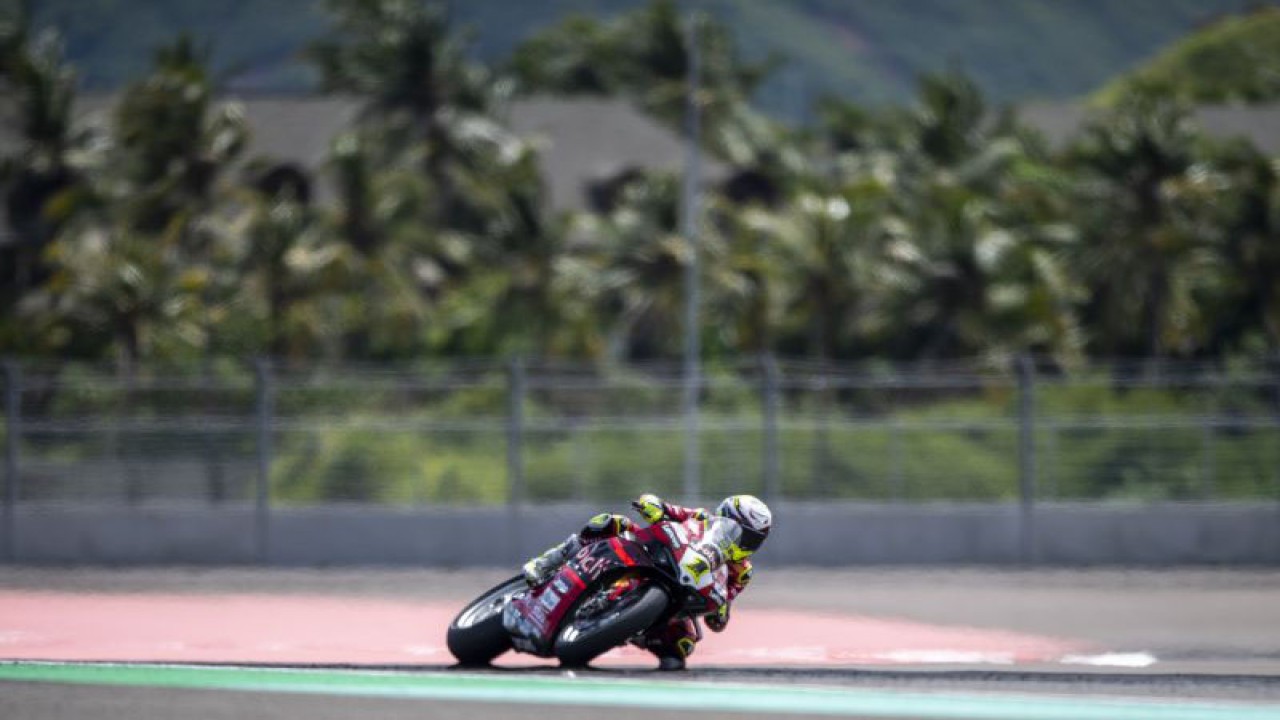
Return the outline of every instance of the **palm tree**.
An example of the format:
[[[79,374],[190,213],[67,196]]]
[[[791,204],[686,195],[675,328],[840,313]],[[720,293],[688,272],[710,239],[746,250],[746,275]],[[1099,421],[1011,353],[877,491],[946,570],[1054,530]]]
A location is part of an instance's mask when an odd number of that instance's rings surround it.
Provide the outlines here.
[[[708,348],[709,353],[724,351],[760,356],[773,351],[778,340],[784,309],[784,233],[787,229],[776,213],[766,207],[752,203],[744,207],[726,198],[713,196],[708,207],[709,222],[717,238],[723,238],[725,258],[707,271],[718,277],[711,295],[704,304],[705,326],[715,329]]]
[[[577,15],[530,38],[515,50],[510,68],[523,92],[568,95],[609,95],[629,98],[647,113],[673,128],[683,127],[687,97],[687,80],[691,59],[687,30],[679,4],[671,0],[654,0],[648,4],[606,23]],[[708,16],[696,15],[700,62],[699,100],[706,146],[721,158],[738,165],[750,164],[755,150],[772,131],[771,124],[751,108],[749,99],[778,62],[774,57],[758,63],[746,62],[738,53],[730,29]]]
[[[1224,239],[1223,251],[1228,268],[1222,290],[1227,299],[1215,312],[1213,350],[1222,352],[1247,343],[1252,332],[1259,332],[1264,346],[1272,356],[1280,354],[1280,170],[1273,159],[1266,156],[1250,143],[1234,142],[1213,151],[1215,162],[1224,177],[1228,178],[1229,191],[1223,193],[1219,203]]]
[[[17,131],[15,154],[0,161],[0,186],[9,226],[0,231],[11,236],[7,247],[0,247],[0,308],[5,316],[27,292],[43,283],[50,270],[41,258],[45,248],[76,205],[71,199],[84,180],[71,157],[81,143],[72,126],[72,106],[75,94],[75,75],[70,65],[65,62],[59,37],[52,32],[31,37],[27,4],[22,2],[9,22],[0,23],[0,94],[5,124]]]
[[[1202,299],[1219,272],[1221,230],[1213,225],[1213,209],[1222,197],[1217,174],[1202,151],[1202,138],[1192,125],[1185,109],[1158,98],[1141,96],[1133,98],[1114,112],[1095,118],[1070,153],[1070,161],[1082,178],[1075,196],[1084,234],[1075,261],[1077,272],[1094,293],[1083,309],[1085,322],[1095,330],[1094,351],[1107,355],[1137,355],[1153,358],[1196,353],[1209,334]]]
[[[351,301],[388,325],[367,322],[352,326],[347,345],[352,354],[420,352],[428,348],[471,352],[496,351],[496,331],[511,318],[496,318],[490,302],[519,313],[535,313],[538,323],[519,322],[519,330],[529,331],[552,322],[548,291],[558,231],[555,222],[543,215],[535,154],[494,118],[508,87],[468,57],[465,37],[453,33],[445,7],[413,0],[334,0],[328,4],[337,19],[334,33],[310,49],[327,91],[355,94],[364,104],[358,126],[335,143],[332,166],[340,186],[338,231],[360,253],[365,285]]]
[[[237,281],[220,270],[227,255],[218,248],[232,241],[216,217],[220,195],[219,180],[246,140],[242,117],[235,106],[213,107],[205,66],[191,42],[184,38],[157,51],[153,74],[127,89],[115,110],[110,142],[86,172],[85,209],[61,230],[50,251],[54,276],[42,291],[46,295],[37,305],[58,310],[73,326],[96,329],[89,338],[105,332],[128,367],[144,357],[184,356],[196,351],[210,354],[215,334],[208,311]]]
[[[432,348],[472,355],[505,351],[539,354],[549,348],[558,310],[554,298],[555,270],[566,232],[565,221],[548,217],[534,150],[490,121],[473,117],[455,138],[457,155],[468,162],[467,172],[452,173],[458,197],[465,197],[470,220],[461,227],[436,225],[428,219],[432,183],[416,168],[397,166],[376,168],[377,141],[367,132],[352,132],[336,142],[332,166],[340,183],[337,232],[359,251],[361,261],[372,274],[362,275],[368,283],[382,283],[384,287],[365,286],[366,304],[376,317],[381,303],[400,308],[396,325]],[[358,356],[370,351],[375,324],[365,322],[352,328],[347,350]],[[402,352],[421,351],[426,345],[401,345]],[[387,339],[407,339],[406,332],[387,333]]]
[[[610,328],[612,354],[634,359],[677,356],[679,344],[670,328],[679,326],[682,317],[684,268],[689,259],[687,241],[676,232],[678,185],[674,177],[663,175],[643,178],[624,187],[620,203],[608,216],[588,221],[586,232],[595,239],[595,251],[600,259],[602,307],[606,323]]]
[[[126,89],[114,113],[114,189],[126,201],[128,222],[143,233],[158,233],[175,224],[186,226],[183,250],[197,252],[200,239],[194,231],[192,219],[211,210],[220,177],[246,145],[247,131],[241,109],[235,104],[214,105],[212,83],[207,70],[208,52],[197,48],[191,37],[184,35],[156,51],[152,75]]]
[[[390,164],[405,156],[414,157],[431,184],[431,217],[435,224],[472,230],[479,220],[459,187],[470,169],[466,136],[495,109],[504,96],[506,85],[496,81],[488,70],[468,58],[465,40],[452,32],[445,6],[413,0],[329,0],[328,6],[336,20],[332,34],[310,48],[309,54],[321,73],[322,86],[327,92],[351,94],[363,100],[363,124],[383,142],[375,162]]]
[[[985,100],[974,81],[958,70],[954,69],[944,73],[921,75],[918,84],[918,105],[912,113],[913,135],[921,152],[934,163],[941,166],[954,166],[968,159],[987,146],[992,139]]]
[[[1034,138],[1022,137],[1019,152],[1011,156],[996,193],[997,232],[986,237],[977,252],[995,275],[990,300],[996,332],[992,349],[1003,359],[1029,352],[1053,357],[1060,364],[1078,363],[1085,350],[1085,333],[1077,310],[1088,298],[1087,288],[1074,273],[1070,260],[1081,238],[1070,197],[1074,176],[1060,168]]]
[[[1006,149],[999,145],[988,155],[984,103],[976,88],[961,74],[922,77],[919,102],[913,109],[869,111],[832,100],[823,105],[820,150],[827,153],[825,184],[838,183],[840,194],[800,203],[799,210],[812,216],[809,229],[800,231],[802,254],[799,266],[809,270],[790,285],[802,291],[805,304],[796,309],[801,317],[812,318],[812,350],[829,359],[852,351],[861,356],[882,352],[909,357],[972,353],[983,335],[978,319],[985,317],[985,275],[975,261],[974,248],[979,237],[991,228],[996,204],[991,196],[997,186]]]
[[[1012,168],[1005,167],[979,181],[977,189],[945,171],[938,172],[911,193],[913,208],[907,212],[910,252],[898,252],[905,281],[891,293],[891,313],[903,327],[891,344],[899,356],[930,359],[984,356],[1002,360],[1027,351],[1047,353],[1064,360],[1078,356],[1081,342],[1073,305],[1081,296],[1081,289],[1069,275],[1063,258],[1074,248],[1075,231],[1069,224],[1033,214],[1024,195],[1042,190],[1031,180],[1017,176]]]
[[[863,344],[879,320],[878,304],[884,282],[892,277],[886,267],[897,221],[891,205],[890,187],[872,178],[863,178],[829,194],[804,194],[783,214],[784,229],[779,233],[780,245],[778,251],[786,281],[785,311],[796,340],[808,355],[827,360],[866,354],[871,349]]]
[[[236,273],[240,288],[231,296],[232,314],[239,320],[249,317],[261,318],[261,333],[235,332],[261,338],[252,350],[265,352],[275,359],[323,356],[342,331],[326,318],[323,306],[326,296],[339,293],[349,283],[355,261],[349,248],[338,241],[321,220],[319,212],[296,194],[296,187],[286,185],[275,189],[264,187],[246,188],[240,193],[243,211],[230,231],[246,240],[239,251],[240,265]]]
[[[331,219],[331,232],[350,253],[346,255],[348,271],[338,296],[338,332],[341,337],[342,355],[349,358],[401,358],[425,349],[430,304],[453,282],[452,276],[470,261],[471,242],[456,239],[426,222],[430,193],[429,184],[417,168],[379,166],[380,143],[376,132],[359,129],[340,135],[334,142],[329,165],[338,189],[337,205]]]
[[[500,151],[476,148],[471,151],[477,170],[474,177],[485,181],[463,187],[486,218],[484,234],[492,252],[470,267],[449,296],[442,298],[441,316],[469,319],[450,328],[447,349],[468,354],[516,354],[540,359],[564,351],[593,352],[590,341],[564,325],[572,305],[581,308],[581,285],[572,281],[571,218],[551,216],[539,170],[538,157],[532,146],[506,139],[510,146]]]

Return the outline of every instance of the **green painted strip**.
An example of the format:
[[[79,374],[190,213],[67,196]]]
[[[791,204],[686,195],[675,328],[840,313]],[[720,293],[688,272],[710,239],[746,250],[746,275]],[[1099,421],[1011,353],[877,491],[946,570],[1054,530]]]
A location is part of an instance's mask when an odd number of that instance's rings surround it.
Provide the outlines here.
[[[15,663],[0,663],[0,681],[25,681],[128,686],[253,691],[553,705],[580,705],[730,712],[788,713],[955,720],[1280,720],[1280,706],[1221,703],[936,693],[674,681],[602,679],[570,676],[542,677],[440,673],[374,672],[115,664]]]

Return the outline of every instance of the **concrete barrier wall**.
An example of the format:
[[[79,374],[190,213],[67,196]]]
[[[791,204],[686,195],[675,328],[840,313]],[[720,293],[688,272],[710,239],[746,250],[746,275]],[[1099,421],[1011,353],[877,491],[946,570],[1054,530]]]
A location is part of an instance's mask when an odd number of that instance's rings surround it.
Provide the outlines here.
[[[367,564],[436,566],[513,565],[573,532],[600,508],[581,506],[509,508],[442,508],[401,510],[355,506],[273,509],[263,538],[251,507],[147,507],[127,508],[19,507],[14,515],[12,561],[33,564],[257,564],[264,549],[266,564],[302,566]],[[776,530],[761,558],[762,562],[791,565],[916,564],[971,564],[1012,565],[1027,561],[1053,565],[1280,564],[1280,503],[1126,505],[1050,504],[1036,506],[1029,527],[1016,504],[953,504],[779,503]]]

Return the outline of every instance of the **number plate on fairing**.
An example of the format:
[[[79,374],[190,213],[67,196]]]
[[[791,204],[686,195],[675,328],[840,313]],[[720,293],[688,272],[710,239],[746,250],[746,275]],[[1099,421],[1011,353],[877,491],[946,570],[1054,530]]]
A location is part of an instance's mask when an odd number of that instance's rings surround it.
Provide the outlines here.
[[[712,584],[715,579],[715,575],[712,571],[712,564],[705,556],[693,549],[687,549],[682,554],[679,562],[681,583],[700,590]]]

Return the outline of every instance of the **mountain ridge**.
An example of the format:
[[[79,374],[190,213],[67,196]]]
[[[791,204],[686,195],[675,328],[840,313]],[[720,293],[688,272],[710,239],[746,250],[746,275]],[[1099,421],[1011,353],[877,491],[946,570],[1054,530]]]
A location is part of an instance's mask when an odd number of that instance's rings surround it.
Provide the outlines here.
[[[1259,6],[1258,0],[1080,0],[1068,4],[1051,0],[986,0],[982,2],[851,0],[693,0],[685,6],[704,10],[732,28],[743,55],[754,60],[775,53],[788,61],[760,91],[758,104],[775,115],[803,120],[814,98],[830,93],[872,104],[893,104],[909,101],[917,74],[958,66],[968,72],[996,103],[1082,97],[1162,51],[1169,43],[1216,18]],[[328,21],[321,4],[312,0],[243,0],[217,5],[200,0],[44,0],[35,7],[35,26],[56,28],[64,35],[71,60],[79,67],[84,88],[110,91],[144,74],[151,50],[186,29],[211,48],[212,64],[229,88],[241,92],[301,94],[314,90],[316,76],[301,59],[301,49],[327,31]],[[502,63],[521,40],[574,12],[610,18],[643,5],[642,0],[472,0],[449,5],[459,27],[471,27],[475,56],[491,64]]]

